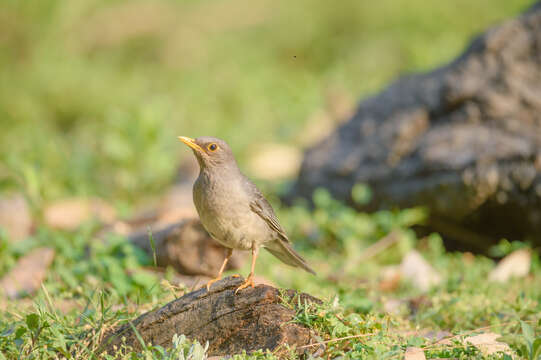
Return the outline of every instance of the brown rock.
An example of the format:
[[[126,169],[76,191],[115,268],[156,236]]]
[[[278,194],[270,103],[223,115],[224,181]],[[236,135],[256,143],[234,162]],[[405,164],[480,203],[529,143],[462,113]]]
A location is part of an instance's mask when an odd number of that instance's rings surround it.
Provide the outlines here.
[[[191,275],[203,275],[212,277],[216,276],[223,261],[225,256],[225,248],[210,237],[203,227],[199,220],[193,219],[187,219],[172,224],[164,225],[158,224],[151,228],[156,250],[157,265],[162,267],[171,266],[182,274]],[[149,237],[148,230],[144,229],[132,234],[128,238],[131,242],[145,250],[150,256],[154,256]],[[239,268],[242,264],[243,252],[239,251],[235,251],[227,266],[226,270]]]
[[[311,330],[292,322],[296,310],[284,305],[281,290],[264,285],[246,289],[235,295],[234,292],[244,279],[230,277],[214,284],[209,292],[204,289],[197,290],[169,303],[161,308],[142,315],[131,323],[146,343],[167,347],[171,347],[171,340],[174,334],[185,334],[188,338],[204,343],[209,340],[208,354],[212,356],[241,353],[244,349],[248,352],[260,349],[274,350],[279,346],[285,344],[298,347],[308,344],[313,340]],[[118,348],[122,341],[136,349],[140,349],[140,344],[130,324],[126,324],[107,336],[101,345],[101,349],[113,355],[115,346]],[[286,296],[293,305],[297,304],[296,296],[300,296],[302,301],[320,302],[307,294],[300,294],[288,289]]]
[[[0,228],[3,228],[7,233],[10,240],[15,241],[21,240],[25,238],[30,234],[32,227],[32,219],[29,207],[24,196],[18,194],[13,195],[0,198]]]
[[[474,40],[463,53],[450,63],[427,73],[405,76],[377,95],[362,102],[351,119],[306,152],[298,179],[289,197],[301,196],[310,198],[316,188],[325,187],[337,198],[352,203],[351,190],[356,183],[367,183],[373,191],[372,202],[363,208],[368,210],[397,206],[406,207],[422,205],[430,209],[429,226],[464,248],[483,251],[503,237],[517,239],[529,236],[540,243],[541,235],[541,82],[541,58],[538,53],[541,42],[541,2],[536,2],[532,8],[520,16],[488,31]]]
[[[15,267],[0,280],[0,288],[10,298],[14,299],[25,295],[34,293],[41,285],[42,281],[45,279],[47,270],[53,260],[55,252],[52,248],[36,248],[26,255],[19,259]]]
[[[112,206],[100,199],[94,198],[70,198],[55,202],[45,208],[44,213],[44,219],[46,224],[52,228],[64,230],[76,230],[83,222],[95,219],[105,223],[109,223],[113,222],[116,216],[116,212]]]

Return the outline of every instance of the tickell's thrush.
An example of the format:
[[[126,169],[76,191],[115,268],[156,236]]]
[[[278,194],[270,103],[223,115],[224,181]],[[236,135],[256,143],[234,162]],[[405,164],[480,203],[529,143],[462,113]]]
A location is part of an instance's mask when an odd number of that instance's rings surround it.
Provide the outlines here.
[[[302,268],[310,273],[315,274],[302,257],[295,252],[284,230],[280,224],[271,206],[254,184],[245,176],[241,172],[230,148],[226,142],[217,138],[209,137],[200,137],[196,139],[185,137],[178,138],[192,149],[200,166],[200,173],[193,187],[193,197],[194,203],[203,225],[211,237],[227,248],[226,256],[217,277],[207,283],[207,290],[213,282],[220,279],[227,263],[231,256],[234,249],[243,250],[251,250],[252,254],[251,272],[245,282],[237,288],[236,292],[249,286],[254,287],[254,270],[259,248],[262,246],[283,262],[289,265]]]

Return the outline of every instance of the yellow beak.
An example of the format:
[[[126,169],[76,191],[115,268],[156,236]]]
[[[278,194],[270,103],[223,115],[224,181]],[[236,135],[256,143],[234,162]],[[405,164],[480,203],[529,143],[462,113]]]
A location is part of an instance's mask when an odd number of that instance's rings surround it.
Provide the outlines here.
[[[190,137],[179,136],[178,139],[191,148],[201,153],[204,153],[204,151],[197,143],[196,145],[195,139],[189,138]]]

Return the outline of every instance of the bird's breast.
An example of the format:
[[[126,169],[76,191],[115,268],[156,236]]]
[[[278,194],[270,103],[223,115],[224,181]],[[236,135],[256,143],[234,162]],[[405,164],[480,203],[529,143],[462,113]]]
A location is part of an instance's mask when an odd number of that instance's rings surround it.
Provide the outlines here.
[[[250,197],[244,190],[241,185],[234,182],[210,181],[200,176],[194,185],[193,193],[194,203],[200,217],[202,223],[205,228],[213,238],[223,245],[230,248],[247,250],[252,248],[253,243],[260,244],[267,241],[266,237],[268,233],[268,225],[256,214],[250,208]]]

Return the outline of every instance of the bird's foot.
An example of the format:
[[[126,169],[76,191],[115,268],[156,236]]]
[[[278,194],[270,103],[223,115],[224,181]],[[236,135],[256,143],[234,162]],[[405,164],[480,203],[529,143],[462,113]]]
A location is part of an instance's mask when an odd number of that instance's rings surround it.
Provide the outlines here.
[[[212,284],[220,280],[221,280],[221,276],[219,276],[207,282],[206,287],[207,291],[210,291],[210,288]]]
[[[251,286],[253,289],[255,285],[254,284],[253,276],[251,273],[244,282],[235,290],[235,294],[236,294],[241,290],[250,286]]]
[[[220,276],[217,277],[208,281],[206,285],[207,291],[210,291],[210,288],[212,284],[222,279],[222,277]],[[241,277],[242,276],[238,274],[234,274],[230,277],[237,278]]]

